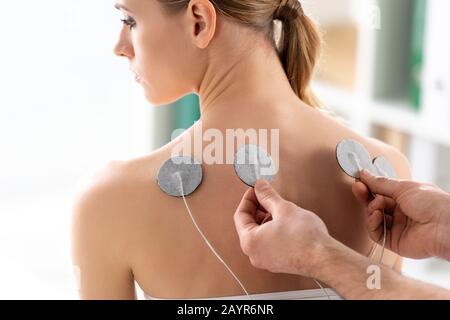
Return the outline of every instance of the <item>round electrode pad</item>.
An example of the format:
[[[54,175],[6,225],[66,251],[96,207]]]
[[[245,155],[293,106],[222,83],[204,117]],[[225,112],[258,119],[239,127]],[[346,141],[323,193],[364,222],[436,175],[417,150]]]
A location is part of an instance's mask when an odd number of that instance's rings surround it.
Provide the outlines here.
[[[392,178],[397,178],[397,176],[395,170],[391,164],[385,157],[381,156],[376,158],[373,161],[374,166],[378,174],[381,176]]]
[[[235,172],[244,183],[249,186],[254,187],[257,180],[262,179],[272,181],[276,173],[276,168],[272,159],[265,150],[255,145],[248,144],[242,147],[235,155],[234,164]]]
[[[345,173],[351,177],[358,179],[360,175],[361,170],[365,169],[373,173],[375,172],[374,166],[372,162],[371,157],[369,153],[364,146],[355,140],[345,139],[338,144],[336,148],[336,154],[337,160],[340,166]]]
[[[202,168],[200,163],[196,160],[187,156],[175,156],[164,162],[157,174],[157,182],[161,189],[170,196],[178,197],[187,196],[195,191],[202,181]]]

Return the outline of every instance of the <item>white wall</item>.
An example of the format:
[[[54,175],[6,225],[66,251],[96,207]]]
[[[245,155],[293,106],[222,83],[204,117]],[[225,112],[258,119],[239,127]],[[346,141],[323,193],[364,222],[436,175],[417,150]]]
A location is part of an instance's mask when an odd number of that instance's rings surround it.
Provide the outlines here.
[[[300,0],[303,6],[306,13],[311,16],[316,20],[320,21],[321,25],[332,25],[339,24],[344,22],[348,22],[348,20],[353,18],[352,15],[353,14],[351,5],[354,0]]]
[[[1,15],[0,24],[0,298],[71,298],[69,244],[71,195],[80,177],[114,159],[128,158],[150,150],[150,120],[153,108],[146,103],[140,90],[128,68],[128,61],[113,55],[113,48],[121,26],[120,15],[113,7],[114,1],[0,0]]]

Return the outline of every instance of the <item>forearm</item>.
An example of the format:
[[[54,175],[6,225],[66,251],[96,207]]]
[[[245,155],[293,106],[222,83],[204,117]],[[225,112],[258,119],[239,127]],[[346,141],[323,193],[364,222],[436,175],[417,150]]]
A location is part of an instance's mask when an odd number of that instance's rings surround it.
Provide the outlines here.
[[[328,285],[335,290],[343,297],[347,299],[370,299],[385,300],[398,299],[402,300],[413,299],[450,299],[450,291],[414,280],[405,277],[393,270],[378,265],[380,273],[375,272],[368,267],[376,265],[365,257],[352,250],[335,240],[330,238],[321,245],[319,251],[318,258],[315,263],[317,265],[313,268],[312,276]],[[379,277],[379,288],[370,288],[371,280],[375,277]]]

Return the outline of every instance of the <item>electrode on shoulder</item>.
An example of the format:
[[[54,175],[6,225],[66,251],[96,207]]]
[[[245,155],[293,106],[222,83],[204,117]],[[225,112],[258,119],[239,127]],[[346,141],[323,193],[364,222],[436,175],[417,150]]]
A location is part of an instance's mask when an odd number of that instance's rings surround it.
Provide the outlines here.
[[[203,174],[201,164],[194,158],[187,156],[175,156],[165,161],[157,173],[157,182],[160,188],[167,194],[174,197],[178,197],[187,196],[195,191],[202,182]]]
[[[338,144],[336,148],[336,156],[338,163],[344,172],[351,177],[358,179],[360,175],[361,170],[365,169],[375,174],[375,169],[373,164],[369,153],[365,147],[360,143],[354,140],[349,139],[345,139]]]
[[[270,155],[260,147],[252,144],[247,144],[238,150],[235,156],[234,163],[235,172],[244,183],[249,186],[254,187],[257,180],[262,179],[272,181],[276,173],[276,166]]]
[[[383,156],[380,156],[376,158],[373,161],[374,166],[378,174],[381,176],[392,178],[394,179],[398,177],[395,170],[389,161]]]

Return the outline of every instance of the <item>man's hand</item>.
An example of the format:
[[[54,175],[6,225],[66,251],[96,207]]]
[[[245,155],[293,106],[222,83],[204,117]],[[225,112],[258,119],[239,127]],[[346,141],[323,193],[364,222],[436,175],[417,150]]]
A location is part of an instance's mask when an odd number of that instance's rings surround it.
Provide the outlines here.
[[[234,216],[234,220],[243,252],[249,256],[251,262],[255,267],[267,270],[274,273],[280,273],[299,274],[305,276],[311,276],[314,268],[314,262],[320,258],[320,249],[324,243],[336,241],[329,236],[326,226],[322,220],[314,213],[300,208],[294,203],[284,200],[266,180],[260,180],[255,184],[255,189],[251,188],[246,192]]]
[[[432,256],[437,256],[450,260],[450,195],[433,185],[404,180],[397,180],[374,176],[366,171],[362,171],[360,176],[361,182],[356,182],[353,187],[353,192],[357,199],[366,206],[368,217],[367,227],[371,237],[375,242],[380,243],[383,237],[383,210],[386,215],[387,226],[386,247],[404,257],[417,258],[424,258]],[[371,193],[377,194],[374,199]]]

